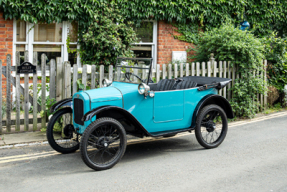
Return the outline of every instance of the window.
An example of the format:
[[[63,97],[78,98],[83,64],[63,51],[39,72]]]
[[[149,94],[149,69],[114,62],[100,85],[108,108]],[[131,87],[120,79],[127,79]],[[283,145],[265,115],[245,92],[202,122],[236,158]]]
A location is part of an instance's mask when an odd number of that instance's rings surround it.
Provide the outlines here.
[[[23,21],[18,20],[14,20],[13,35],[14,35],[13,40],[14,41],[13,48],[14,51],[20,51],[21,58],[21,62],[25,61],[24,60],[24,51],[27,50],[29,51],[29,61],[32,62],[33,60],[33,52],[38,52],[38,65],[42,64],[41,63],[41,56],[44,52],[47,57],[46,61],[48,65],[51,59],[56,59],[56,57],[61,57],[63,61],[70,61],[71,65],[78,63],[78,65],[80,60],[76,53],[69,54],[67,50],[66,41],[67,37],[70,37],[70,46],[71,50],[79,48],[77,44],[77,39],[78,25],[76,21],[71,22],[53,23],[48,24],[44,23],[33,24]],[[13,54],[13,63],[15,66],[15,54]]]
[[[145,21],[141,23],[140,27],[136,28],[135,29],[139,41],[140,42],[132,44],[135,45],[131,48],[136,56],[136,57],[147,58],[153,58],[153,66],[154,68],[157,60],[157,22],[155,21]]]

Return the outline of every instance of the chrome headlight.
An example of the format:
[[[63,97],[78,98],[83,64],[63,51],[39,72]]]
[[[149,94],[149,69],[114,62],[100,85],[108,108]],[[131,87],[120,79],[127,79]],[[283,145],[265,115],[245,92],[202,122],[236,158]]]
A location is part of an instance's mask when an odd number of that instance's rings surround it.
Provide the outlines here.
[[[143,94],[147,95],[150,90],[150,87],[144,83],[140,83],[142,84],[139,84],[138,89],[139,94]]]
[[[112,83],[113,82],[107,79],[103,79],[102,82],[103,87],[107,87],[111,85]]]

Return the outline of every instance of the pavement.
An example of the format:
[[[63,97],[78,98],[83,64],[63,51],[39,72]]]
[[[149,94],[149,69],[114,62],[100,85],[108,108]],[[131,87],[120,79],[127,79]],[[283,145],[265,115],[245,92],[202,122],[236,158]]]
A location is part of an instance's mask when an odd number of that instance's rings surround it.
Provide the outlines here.
[[[37,131],[35,132],[24,132],[8,134],[0,135],[0,149],[5,148],[9,148],[26,146],[33,145],[44,145],[48,144],[46,137],[46,132]],[[240,121],[230,122],[228,127],[232,126],[254,122],[263,120],[265,119],[277,117],[287,115],[287,111],[285,110],[280,112],[275,112],[271,114],[265,115],[262,114],[258,117],[252,119],[238,120]],[[130,137],[130,139],[137,140],[135,137]]]
[[[253,119],[230,123],[227,135],[224,141],[218,148],[207,150],[199,145],[193,133],[181,133],[171,138],[144,138],[137,141],[128,140],[126,151],[120,162],[111,169],[104,171],[93,171],[82,162],[80,151],[69,154],[59,154],[48,145],[30,146],[23,146],[0,150],[0,191],[22,192],[39,191],[44,192],[59,191],[148,191],[176,192],[181,191],[220,192],[224,191],[241,192],[251,191],[256,192],[269,192],[276,191],[287,192],[287,147],[287,112],[281,112]]]

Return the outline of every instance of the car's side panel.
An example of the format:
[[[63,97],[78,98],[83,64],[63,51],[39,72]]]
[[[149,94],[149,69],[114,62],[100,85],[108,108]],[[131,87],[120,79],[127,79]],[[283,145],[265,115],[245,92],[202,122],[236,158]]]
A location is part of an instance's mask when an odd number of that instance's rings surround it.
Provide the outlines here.
[[[112,85],[116,87],[122,92],[123,96],[124,109],[128,111],[138,120],[149,133],[155,133],[159,132],[176,130],[190,127],[192,119],[192,115],[195,108],[198,102],[205,96],[209,94],[217,94],[217,89],[211,89],[202,91],[198,91],[197,88],[188,89],[184,90],[176,90],[159,92],[155,92],[155,96],[152,98],[148,96],[146,98],[138,93],[136,84],[126,84],[118,82],[114,82]],[[182,106],[183,108],[183,117],[181,120],[175,121],[155,122],[154,106],[160,107],[161,106],[165,108],[162,112],[171,116],[169,118],[175,118],[177,114],[175,113],[180,113],[179,108],[175,110],[171,110],[173,104],[171,104],[174,98],[169,96],[177,92],[177,94],[182,94],[183,102]],[[161,98],[166,98],[164,102],[157,102],[156,97],[161,94]]]
[[[156,123],[161,123],[175,121],[179,121],[183,120],[184,116],[184,92],[183,90],[180,90],[176,91],[169,91],[155,92],[154,101],[154,114],[153,121]]]

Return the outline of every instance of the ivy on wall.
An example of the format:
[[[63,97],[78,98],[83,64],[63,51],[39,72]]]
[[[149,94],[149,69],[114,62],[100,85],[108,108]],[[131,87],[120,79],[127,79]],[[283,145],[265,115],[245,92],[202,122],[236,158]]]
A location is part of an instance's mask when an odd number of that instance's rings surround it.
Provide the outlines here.
[[[238,23],[244,19],[248,21],[256,31],[256,34],[264,35],[276,30],[279,36],[286,34],[287,12],[287,1],[283,0],[233,0],[229,1],[223,0],[169,0],[163,0],[159,1],[151,0],[51,0],[47,1],[39,0],[0,0],[0,8],[4,13],[4,19],[10,19],[14,18],[24,20],[32,23],[45,22],[50,23],[54,21],[59,22],[66,20],[78,20],[80,27],[80,32],[85,31],[94,19],[94,15],[103,13],[104,8],[112,4],[116,4],[119,6],[120,14],[127,20],[133,21],[137,23],[142,20],[147,19],[174,21],[181,24],[188,24],[190,29],[195,32],[198,32],[197,27],[200,26],[204,31],[219,26],[223,23],[229,22]]]

